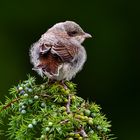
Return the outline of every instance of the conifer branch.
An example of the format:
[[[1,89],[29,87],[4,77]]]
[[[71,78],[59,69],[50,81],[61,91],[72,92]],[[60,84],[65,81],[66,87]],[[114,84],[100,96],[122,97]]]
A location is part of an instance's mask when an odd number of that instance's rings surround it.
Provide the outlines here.
[[[71,95],[68,95],[68,101],[66,105],[68,115],[71,111],[70,110],[70,107]]]
[[[51,84],[51,85],[47,83],[39,85],[35,85],[35,78],[29,76],[29,79],[20,83],[16,86],[10,90],[10,94],[13,96],[12,99],[6,98],[5,104],[0,104],[0,122],[5,118],[9,118],[9,121],[7,125],[7,131],[5,130],[4,132],[8,133],[9,138],[12,139],[33,140],[31,139],[42,140],[53,140],[57,139],[66,140],[86,140],[84,139],[93,140],[112,140],[112,136],[110,136],[110,126],[111,128],[110,122],[108,122],[106,117],[101,113],[101,109],[97,104],[86,101],[80,97],[76,96],[76,86],[71,82],[66,82],[67,89],[58,83]],[[0,126],[2,129],[2,122]]]
[[[0,111],[1,112],[6,109],[19,100],[20,100],[20,98],[16,98],[2,108]]]

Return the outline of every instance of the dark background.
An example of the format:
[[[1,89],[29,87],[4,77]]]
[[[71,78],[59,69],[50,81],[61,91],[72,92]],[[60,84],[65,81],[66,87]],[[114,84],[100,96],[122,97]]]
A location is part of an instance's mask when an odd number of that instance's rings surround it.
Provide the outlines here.
[[[55,1],[40,0],[36,1],[22,1],[14,0],[10,1],[6,0],[0,3],[0,96],[2,101],[5,95],[8,95],[8,90],[12,85],[16,85],[18,81],[27,79],[27,73],[37,77],[38,81],[42,81],[36,73],[31,70],[32,66],[29,60],[29,56],[28,52],[31,44],[39,39],[42,33],[43,33],[54,24],[61,21],[72,20],[80,24],[83,29],[95,36],[95,40],[91,39],[85,41],[84,45],[87,51],[88,59],[83,69],[76,77],[73,81],[78,84],[79,97],[80,96],[86,99],[90,99],[101,105],[103,111],[112,122],[112,132],[117,136],[119,140],[140,140],[140,133],[139,135],[140,127],[140,84],[140,61],[139,57],[140,52],[139,49],[140,45],[139,41],[140,27],[140,11],[139,13],[140,5],[137,1],[115,0],[108,0],[102,1],[98,0],[74,1],[59,0]]]

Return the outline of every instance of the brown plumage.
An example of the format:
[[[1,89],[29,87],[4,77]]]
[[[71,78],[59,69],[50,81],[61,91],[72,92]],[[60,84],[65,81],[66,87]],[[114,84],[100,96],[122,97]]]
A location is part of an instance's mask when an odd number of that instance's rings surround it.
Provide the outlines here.
[[[49,74],[50,72],[50,75],[57,74],[58,73],[58,69],[59,65],[63,62],[62,61],[56,54],[52,54],[51,52],[51,48],[45,53],[41,53],[40,51],[39,59],[40,61],[38,66],[37,67],[42,69],[45,73],[46,70]],[[44,48],[45,45],[41,46],[40,47]]]
[[[58,68],[61,64],[65,62],[70,63],[70,62],[74,57],[78,50],[79,49],[75,46],[71,47],[73,46],[65,46],[64,44],[60,43],[58,44],[60,45],[53,46],[49,46],[51,45],[44,44],[40,46],[40,50],[39,59],[40,61],[37,67],[42,69],[45,72],[46,71],[51,75],[55,74],[56,76],[58,73]]]

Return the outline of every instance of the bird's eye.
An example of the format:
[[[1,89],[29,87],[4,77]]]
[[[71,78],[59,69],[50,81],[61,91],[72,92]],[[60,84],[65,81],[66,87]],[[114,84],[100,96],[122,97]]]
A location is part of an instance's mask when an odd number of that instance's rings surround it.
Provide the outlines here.
[[[76,31],[72,31],[71,34],[76,34],[77,32]]]
[[[77,31],[70,31],[72,32],[68,32],[69,37],[70,36],[73,36],[77,34]]]

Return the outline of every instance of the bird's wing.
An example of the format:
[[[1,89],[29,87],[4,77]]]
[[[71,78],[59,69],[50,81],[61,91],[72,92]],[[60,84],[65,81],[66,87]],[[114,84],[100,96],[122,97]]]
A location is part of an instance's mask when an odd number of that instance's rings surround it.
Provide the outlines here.
[[[51,51],[52,46],[50,45],[43,44],[39,46],[39,58],[38,56],[39,63],[35,69],[37,68],[42,69],[43,72],[46,72],[50,74],[51,75],[57,75],[58,73],[58,69],[62,62],[61,61],[59,57],[56,57],[56,54],[52,54]]]
[[[71,62],[74,58],[77,53],[78,49],[75,45],[69,45],[57,44],[59,45],[52,46],[51,51],[52,53],[58,55],[61,59],[63,62]]]
[[[51,75],[58,75],[59,73],[59,67],[60,67],[62,63],[66,62],[70,63],[73,59],[76,54],[77,50],[77,48],[73,46],[65,46],[61,44],[52,46],[53,45],[51,45],[44,44],[40,46],[39,62],[40,62],[38,66],[36,67],[41,68],[42,68],[43,71],[49,73]]]

